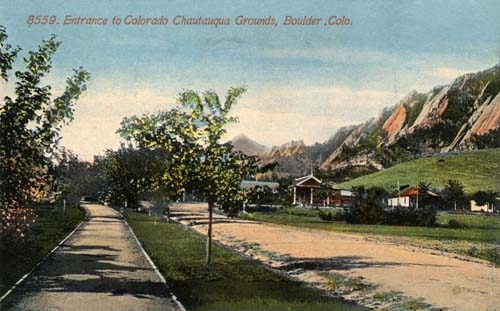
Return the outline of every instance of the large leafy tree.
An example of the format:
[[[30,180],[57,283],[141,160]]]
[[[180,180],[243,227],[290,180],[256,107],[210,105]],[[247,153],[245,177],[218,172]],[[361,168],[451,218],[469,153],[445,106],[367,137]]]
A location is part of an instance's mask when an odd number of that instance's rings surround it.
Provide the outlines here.
[[[49,170],[50,176],[49,192],[59,203],[65,200],[68,205],[72,206],[76,206],[84,196],[95,199],[97,199],[100,191],[102,190],[102,186],[98,179],[96,167],[92,163],[82,160],[75,154],[69,150],[63,148],[60,153],[56,156],[55,163]]]
[[[384,188],[378,187],[366,188],[362,185],[357,187],[353,187],[354,198],[353,199],[353,206],[350,212],[347,216],[346,220],[351,223],[376,224],[381,224],[384,220],[384,213],[385,199],[387,196],[387,192]]]
[[[229,89],[223,102],[214,91],[207,91],[201,94],[190,89],[179,94],[177,107],[168,111],[149,116],[127,118],[122,122],[122,126],[119,132],[124,138],[133,141],[141,147],[153,149],[159,148],[165,150],[167,154],[166,165],[158,184],[168,198],[173,199],[179,198],[187,189],[206,198],[208,205],[209,219],[207,237],[206,262],[209,268],[211,261],[212,229],[212,217],[214,209],[217,206],[229,215],[235,215],[244,202],[244,195],[239,186],[242,179],[246,176],[254,173],[256,168],[255,159],[233,150],[232,145],[221,142],[221,137],[225,134],[227,125],[238,121],[229,115],[231,108],[236,104],[237,100],[245,91],[244,87]]]
[[[117,205],[123,205],[126,201],[129,206],[133,206],[137,204],[139,200],[149,193],[155,190],[154,188],[163,169],[165,154],[162,150],[151,150],[122,145],[118,150],[106,150],[104,156],[95,157],[93,168],[97,173],[97,178],[96,183],[100,185],[100,197]]]
[[[51,86],[43,84],[43,79],[50,72],[52,65],[52,57],[61,43],[56,40],[55,36],[51,36],[48,40],[43,41],[36,51],[30,51],[24,59],[25,68],[15,71],[14,97],[5,96],[0,106],[0,196],[1,220],[0,229],[2,233],[15,233],[21,237],[29,225],[29,213],[27,207],[30,202],[37,198],[41,190],[45,186],[52,157],[57,149],[61,127],[72,120],[74,106],[80,95],[86,88],[86,82],[89,78],[89,73],[81,68],[74,71],[73,75],[66,80],[66,86],[62,94],[54,96]],[[0,60],[1,82],[7,83],[14,66],[14,62],[20,49],[15,49],[6,43],[7,37],[5,29],[0,25]]]

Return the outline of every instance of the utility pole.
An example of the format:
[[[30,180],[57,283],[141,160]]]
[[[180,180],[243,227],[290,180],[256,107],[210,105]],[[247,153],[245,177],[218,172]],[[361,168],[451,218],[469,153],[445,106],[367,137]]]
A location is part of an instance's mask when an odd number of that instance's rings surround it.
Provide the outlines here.
[[[400,206],[401,196],[401,192],[399,177],[397,179],[398,195],[398,206]]]
[[[417,186],[416,184],[417,192],[416,208],[417,210],[419,207],[419,167],[417,170]]]

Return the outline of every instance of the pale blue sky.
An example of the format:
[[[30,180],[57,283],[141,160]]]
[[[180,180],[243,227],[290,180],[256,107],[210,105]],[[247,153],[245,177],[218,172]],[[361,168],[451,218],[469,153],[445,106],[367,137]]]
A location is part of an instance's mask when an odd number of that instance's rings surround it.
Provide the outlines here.
[[[272,1],[152,1],[0,1],[0,23],[6,26],[12,43],[20,45],[26,51],[33,48],[43,39],[54,32],[63,43],[54,60],[54,70],[49,81],[59,86],[73,68],[81,65],[91,72],[93,78],[75,113],[75,122],[64,130],[63,144],[88,158],[108,147],[117,147],[119,139],[114,132],[124,116],[170,108],[177,93],[186,88],[201,90],[212,88],[222,93],[230,86],[246,84],[249,90],[235,111],[241,122],[231,128],[229,136],[243,133],[266,145],[280,144],[292,139],[302,139],[307,143],[323,141],[333,134],[338,127],[366,120],[413,89],[424,92],[435,85],[449,83],[454,77],[467,72],[485,69],[500,62],[500,1]],[[280,23],[285,15],[327,17],[331,15],[346,16],[352,19],[352,26],[343,28],[307,27],[262,27],[144,26],[28,26],[25,19],[32,14],[57,15],[61,23],[64,15],[105,17],[135,15],[154,17],[163,15],[171,19],[177,15],[234,18],[239,15],[258,17],[275,16]],[[1,84],[0,95],[10,92],[8,87]]]

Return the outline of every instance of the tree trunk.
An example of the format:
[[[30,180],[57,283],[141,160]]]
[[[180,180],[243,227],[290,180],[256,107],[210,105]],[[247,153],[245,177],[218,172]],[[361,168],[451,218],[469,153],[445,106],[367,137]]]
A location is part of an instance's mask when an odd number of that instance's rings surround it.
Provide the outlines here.
[[[171,222],[170,221],[171,214],[170,211],[170,202],[168,199],[166,202],[166,207],[167,219],[167,223]]]
[[[211,259],[212,241],[212,218],[214,202],[211,200],[209,200],[208,203],[209,218],[208,227],[207,237],[206,252],[206,262],[207,270],[210,270]]]

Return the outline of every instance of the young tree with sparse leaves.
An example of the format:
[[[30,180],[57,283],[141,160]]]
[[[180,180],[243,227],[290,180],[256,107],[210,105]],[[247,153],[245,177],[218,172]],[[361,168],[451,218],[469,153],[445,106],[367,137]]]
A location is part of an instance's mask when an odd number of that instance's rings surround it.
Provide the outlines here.
[[[43,79],[50,72],[52,65],[52,58],[61,43],[56,40],[55,36],[51,36],[48,40],[43,41],[37,50],[29,52],[24,59],[25,68],[15,71],[14,97],[5,96],[0,104],[0,205],[1,211],[0,230],[2,235],[23,236],[31,221],[28,205],[39,196],[42,188],[46,185],[49,167],[60,137],[60,130],[62,126],[69,123],[73,117],[74,106],[80,95],[86,88],[86,84],[90,74],[81,68],[74,71],[73,75],[66,80],[66,86],[61,95],[54,97],[51,86],[43,84]],[[13,48],[6,43],[7,35],[4,27],[0,26],[0,64],[1,82],[7,83],[15,61],[20,48]]]
[[[229,116],[229,112],[242,94],[247,90],[243,87],[229,89],[223,102],[214,91],[207,91],[201,94],[190,90],[182,92],[178,98],[178,106],[171,110],[148,116],[126,118],[123,122],[119,132],[126,140],[132,140],[140,146],[153,149],[161,148],[168,154],[166,167],[158,184],[170,199],[180,198],[186,189],[200,194],[208,200],[209,219],[207,237],[206,262],[210,269],[212,240],[212,220],[213,210],[217,206],[229,215],[235,215],[245,199],[239,184],[244,177],[254,173],[256,168],[255,159],[239,152],[235,152],[230,144],[220,142],[228,124],[237,122],[236,118]]]

